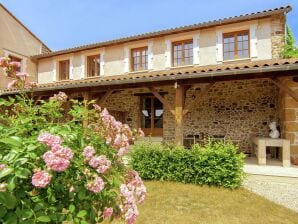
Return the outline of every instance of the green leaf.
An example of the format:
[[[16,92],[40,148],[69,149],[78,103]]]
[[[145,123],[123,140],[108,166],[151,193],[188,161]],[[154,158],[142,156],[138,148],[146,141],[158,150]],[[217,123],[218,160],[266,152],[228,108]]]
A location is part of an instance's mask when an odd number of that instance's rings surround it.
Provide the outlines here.
[[[7,209],[3,206],[0,205],[0,218],[2,218],[6,215],[7,211]]]
[[[11,193],[15,188],[16,186],[15,181],[16,177],[11,177],[13,178],[9,178],[9,180],[7,182],[8,186],[7,184],[7,188]]]
[[[25,209],[21,211],[22,218],[27,219],[33,216],[33,214],[32,210],[28,209]]]
[[[11,168],[7,167],[9,168],[4,168],[4,169],[0,171],[0,179],[12,173],[14,170],[15,169]]]
[[[18,223],[17,217],[16,214],[15,214],[11,212],[9,214],[8,213],[4,219],[5,221],[4,220],[3,224],[14,224]]]
[[[7,138],[1,139],[0,138],[0,142],[4,143],[5,144],[13,146],[18,147],[22,145],[22,139],[16,136],[12,136]]]
[[[43,222],[50,222],[51,220],[49,216],[39,216],[37,219],[38,221]]]
[[[69,207],[69,210],[72,214],[75,210],[75,207],[72,203]]]
[[[27,179],[30,174],[31,176],[31,171],[29,169],[25,168],[20,168],[15,172],[15,176],[16,176],[23,179]]]
[[[87,215],[87,211],[86,210],[82,210],[77,214],[78,215],[76,216],[81,218]]]
[[[14,195],[7,192],[0,192],[0,203],[4,205],[5,207],[9,209],[13,209],[16,205],[17,200],[15,196]]]

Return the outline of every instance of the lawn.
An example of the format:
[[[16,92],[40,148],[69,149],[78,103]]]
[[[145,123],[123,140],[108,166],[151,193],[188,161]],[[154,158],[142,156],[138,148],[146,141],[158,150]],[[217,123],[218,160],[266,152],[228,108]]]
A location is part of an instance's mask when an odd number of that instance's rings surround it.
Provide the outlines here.
[[[290,224],[298,223],[298,214],[288,209],[271,202],[242,188],[237,190],[232,191],[227,189],[204,186],[199,186],[188,184],[184,184],[168,182],[161,182],[151,181],[144,184],[147,186],[148,193],[147,197],[143,205],[139,206],[140,214],[137,223],[142,224],[190,224],[194,223],[199,224],[266,224],[279,223]]]

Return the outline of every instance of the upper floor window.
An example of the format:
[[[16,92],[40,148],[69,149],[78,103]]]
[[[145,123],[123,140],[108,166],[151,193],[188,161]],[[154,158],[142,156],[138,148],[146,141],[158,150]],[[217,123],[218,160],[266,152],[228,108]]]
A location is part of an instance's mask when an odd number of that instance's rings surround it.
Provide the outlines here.
[[[225,60],[229,60],[245,58],[249,58],[249,31],[238,31],[240,32],[236,32],[223,34],[223,59]]]
[[[11,55],[7,56],[10,58],[11,62],[18,62],[19,64],[19,65],[16,70],[17,72],[21,72],[21,69],[22,59]]]
[[[173,66],[189,65],[193,64],[193,41],[191,40],[186,40],[188,41],[183,41],[175,42],[172,44],[173,52]]]
[[[94,55],[92,56],[88,56],[87,59],[87,77],[95,77],[100,75],[100,55]]]
[[[59,80],[68,80],[69,78],[69,67],[70,65],[69,60],[62,60],[64,61],[59,61]]]
[[[131,70],[134,71],[138,71],[147,70],[148,68],[148,47],[141,47],[143,48],[139,48],[133,49],[131,51],[131,58],[132,56],[131,65]]]

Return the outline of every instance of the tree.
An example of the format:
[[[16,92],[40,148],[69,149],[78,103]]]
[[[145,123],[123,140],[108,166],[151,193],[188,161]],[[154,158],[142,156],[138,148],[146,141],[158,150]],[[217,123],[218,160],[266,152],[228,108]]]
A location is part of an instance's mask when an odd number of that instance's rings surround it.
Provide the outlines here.
[[[289,26],[287,26],[286,29],[287,36],[286,37],[286,43],[284,47],[284,49],[282,53],[282,57],[285,58],[293,58],[298,57],[298,48],[295,44],[295,38]]]

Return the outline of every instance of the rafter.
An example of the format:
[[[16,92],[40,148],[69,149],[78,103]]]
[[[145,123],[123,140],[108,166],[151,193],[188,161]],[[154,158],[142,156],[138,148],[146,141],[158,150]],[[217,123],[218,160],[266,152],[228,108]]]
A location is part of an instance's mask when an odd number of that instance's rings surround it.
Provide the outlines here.
[[[287,86],[285,85],[279,80],[275,78],[272,78],[272,82],[279,88],[280,88],[280,90],[286,93],[290,96],[297,102],[298,102],[298,95],[292,90]]]
[[[201,93],[200,96],[201,98],[199,99],[194,99],[187,105],[183,111],[183,115],[184,117],[187,113],[192,111],[201,101],[200,99],[207,94],[212,87],[214,86],[215,82],[210,82],[212,83],[209,83]]]
[[[164,97],[159,94],[157,90],[153,87],[148,87],[148,88],[152,93],[164,106],[165,107],[170,110],[170,111],[174,116],[175,114],[175,110],[173,110],[173,109],[170,105],[170,104]]]

